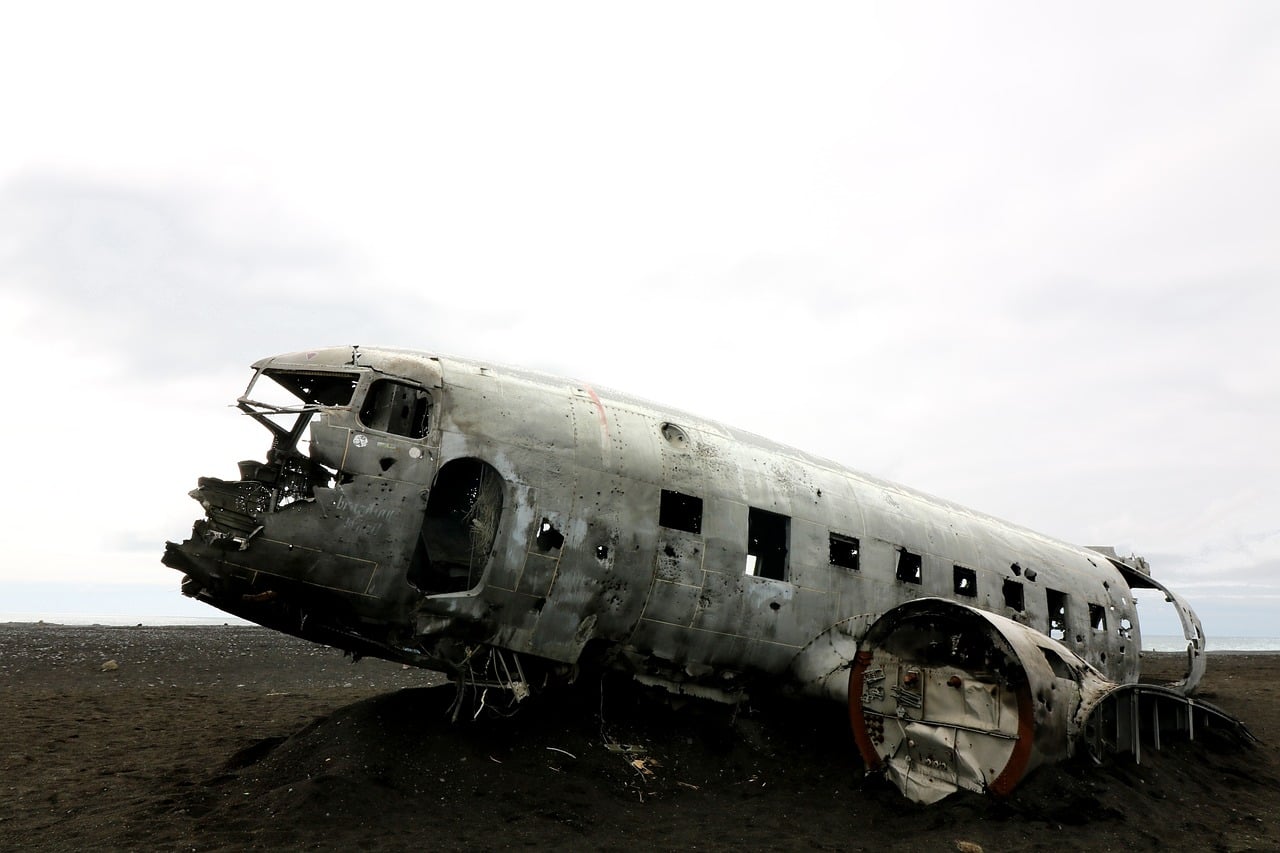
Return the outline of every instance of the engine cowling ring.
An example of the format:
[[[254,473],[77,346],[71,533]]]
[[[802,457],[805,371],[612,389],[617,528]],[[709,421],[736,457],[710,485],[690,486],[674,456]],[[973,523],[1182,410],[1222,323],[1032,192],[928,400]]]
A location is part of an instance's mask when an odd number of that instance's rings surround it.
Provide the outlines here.
[[[908,798],[925,803],[936,801],[959,789],[1006,795],[1037,765],[1066,757],[1072,750],[1081,696],[1109,689],[1113,685],[1069,649],[1035,630],[1001,616],[943,599],[920,599],[892,609],[873,624],[862,641],[849,678],[849,714],[855,740],[869,771],[885,773]]]

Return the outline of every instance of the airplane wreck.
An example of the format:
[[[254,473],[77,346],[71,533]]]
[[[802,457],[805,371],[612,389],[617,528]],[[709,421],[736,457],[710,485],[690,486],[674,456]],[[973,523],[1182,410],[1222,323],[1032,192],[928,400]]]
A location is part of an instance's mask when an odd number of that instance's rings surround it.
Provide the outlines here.
[[[1144,560],[1072,545],[729,427],[572,380],[437,355],[362,347],[334,347],[261,359],[237,407],[271,432],[265,461],[240,461],[238,480],[202,477],[192,495],[205,509],[187,541],[167,544],[163,564],[184,573],[182,593],[252,622],[329,646],[449,673],[463,685],[506,688],[516,700],[555,680],[571,680],[582,666],[615,669],[677,693],[735,703],[755,691],[789,691],[847,703],[854,742],[869,770],[883,773],[911,799],[931,803],[958,789],[1007,795],[1036,766],[1075,754],[1140,753],[1173,737],[1191,738],[1208,726],[1248,731],[1228,715],[1192,695],[1205,670],[1204,633],[1188,603],[1153,579]],[[1187,642],[1185,675],[1170,686],[1139,683],[1141,636],[1133,589],[1158,589],[1176,610]]]

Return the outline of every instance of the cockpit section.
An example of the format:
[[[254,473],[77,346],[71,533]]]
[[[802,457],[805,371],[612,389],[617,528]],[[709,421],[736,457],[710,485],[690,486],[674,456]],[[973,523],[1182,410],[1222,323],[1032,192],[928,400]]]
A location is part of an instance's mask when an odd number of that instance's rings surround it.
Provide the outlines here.
[[[284,491],[275,509],[311,495],[305,488],[341,484],[360,473],[423,481],[431,477],[421,463],[431,458],[426,445],[431,430],[435,405],[431,389],[403,377],[389,377],[367,367],[329,369],[284,367],[273,364],[258,367],[245,392],[237,401],[236,407],[271,431],[272,439],[265,470],[256,467],[248,479],[280,478]]]
[[[185,573],[184,592],[243,618],[361,653],[418,662],[425,651],[413,647],[414,610],[427,595],[465,590],[476,584],[486,561],[501,504],[500,483],[474,462],[447,468],[440,494],[430,501],[439,463],[439,434],[435,416],[442,384],[438,365],[423,359],[406,360],[386,352],[369,353],[350,348],[277,357],[259,362],[235,408],[268,430],[271,440],[264,459],[238,462],[238,480],[202,477],[191,495],[205,509],[187,541],[167,544],[163,563]]]

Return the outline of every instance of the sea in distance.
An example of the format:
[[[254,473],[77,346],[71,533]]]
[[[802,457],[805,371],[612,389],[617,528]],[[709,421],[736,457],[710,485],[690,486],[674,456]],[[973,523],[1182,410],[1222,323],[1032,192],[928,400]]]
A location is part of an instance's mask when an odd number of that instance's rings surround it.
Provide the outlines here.
[[[1206,638],[1206,649],[1208,653],[1221,652],[1280,652],[1280,638],[1254,637],[1218,637],[1211,635]],[[1162,652],[1181,652],[1187,649],[1187,640],[1183,637],[1171,635],[1144,635],[1142,639],[1143,650]]]

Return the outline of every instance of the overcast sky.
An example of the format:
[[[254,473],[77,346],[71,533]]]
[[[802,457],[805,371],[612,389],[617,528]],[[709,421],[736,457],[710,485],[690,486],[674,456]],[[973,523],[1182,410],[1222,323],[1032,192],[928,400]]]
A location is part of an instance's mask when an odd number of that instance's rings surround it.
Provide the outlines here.
[[[1080,544],[1109,544],[1147,556],[1157,577],[1187,594],[1212,634],[1280,634],[1280,342],[1280,6],[1273,3],[991,4],[381,4],[37,4],[5,11],[0,35],[0,326],[11,367],[0,437],[6,452],[0,611],[192,613],[160,557],[165,539],[184,539],[200,509],[186,494],[199,475],[234,476],[236,460],[264,454],[267,434],[229,409],[258,356],[331,344],[395,345],[520,364],[614,387],[712,417]]]

